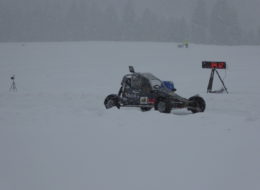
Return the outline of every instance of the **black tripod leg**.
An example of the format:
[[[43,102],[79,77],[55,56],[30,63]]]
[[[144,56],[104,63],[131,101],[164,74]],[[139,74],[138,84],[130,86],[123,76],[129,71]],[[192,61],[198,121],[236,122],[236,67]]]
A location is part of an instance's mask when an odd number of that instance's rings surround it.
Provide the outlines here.
[[[222,79],[219,74],[217,70],[216,71],[216,72],[225,90],[228,95],[228,92],[223,80]]]
[[[214,76],[215,69],[212,69],[210,76],[210,77],[207,89],[207,93],[212,92],[212,88],[213,84]]]

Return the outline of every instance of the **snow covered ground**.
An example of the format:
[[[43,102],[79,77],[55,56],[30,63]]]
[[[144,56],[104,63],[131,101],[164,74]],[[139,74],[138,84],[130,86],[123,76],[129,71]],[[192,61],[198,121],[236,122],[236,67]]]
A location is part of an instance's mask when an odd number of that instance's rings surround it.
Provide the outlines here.
[[[177,44],[171,43],[81,42],[64,43],[0,43],[0,190],[7,190],[87,190],[231,190],[260,190],[260,85],[260,47],[242,46],[238,47],[193,45],[189,48],[177,48]],[[105,110],[103,103],[105,97],[112,92],[117,94],[123,74],[128,73],[128,65],[133,65],[138,72],[150,72],[164,80],[173,80],[179,94],[187,98],[198,93],[206,100],[207,106],[205,113],[191,114],[185,110],[175,110],[170,114],[162,114],[153,110],[143,113],[137,109]],[[210,70],[200,68],[203,60],[218,60],[228,62],[228,71],[220,71],[230,94],[207,94],[206,91]],[[10,78],[14,73],[16,78],[17,92],[8,91],[11,84]],[[220,82],[215,78],[214,89],[221,88]]]

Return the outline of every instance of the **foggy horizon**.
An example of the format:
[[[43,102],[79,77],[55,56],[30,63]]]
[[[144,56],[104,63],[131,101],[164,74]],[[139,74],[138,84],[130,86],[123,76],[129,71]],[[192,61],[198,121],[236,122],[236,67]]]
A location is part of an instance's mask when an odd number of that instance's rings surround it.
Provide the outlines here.
[[[230,10],[226,10],[227,12],[233,12],[232,22],[224,24],[231,26],[235,24],[234,28],[226,30],[239,31],[240,36],[230,42],[223,39],[218,42],[213,35],[211,25],[217,25],[212,18],[212,12],[217,3],[223,0],[148,0],[102,0],[97,1],[93,0],[22,0],[16,1],[0,0],[0,42],[19,41],[55,41],[80,40],[84,41],[93,40],[140,41],[171,41],[176,42],[186,40],[197,43],[230,44],[230,45],[241,44],[260,44],[260,26],[259,15],[260,1],[256,0],[250,0],[246,1],[240,0],[224,0]],[[194,13],[199,1],[205,2],[205,18],[199,15],[203,19],[207,19],[207,30],[203,32],[207,35],[207,39],[201,40],[194,40]],[[133,23],[126,23],[127,12],[133,15],[128,15],[130,20],[134,18]],[[197,33],[201,32],[202,28],[197,28]],[[225,21],[230,19],[226,16]],[[225,26],[218,25],[216,28]],[[199,21],[201,24],[206,21]],[[227,35],[225,38],[230,39]],[[222,13],[224,17],[226,13]],[[231,31],[227,31],[225,35]]]

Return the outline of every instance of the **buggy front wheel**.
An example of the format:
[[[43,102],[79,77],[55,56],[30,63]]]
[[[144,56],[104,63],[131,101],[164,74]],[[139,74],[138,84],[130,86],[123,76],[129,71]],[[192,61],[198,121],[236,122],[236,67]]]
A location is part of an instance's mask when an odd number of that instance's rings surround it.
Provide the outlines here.
[[[107,110],[108,109],[109,109],[115,106],[118,108],[120,108],[119,99],[119,97],[117,95],[113,94],[109,95],[108,95],[105,100],[104,103],[104,104]]]

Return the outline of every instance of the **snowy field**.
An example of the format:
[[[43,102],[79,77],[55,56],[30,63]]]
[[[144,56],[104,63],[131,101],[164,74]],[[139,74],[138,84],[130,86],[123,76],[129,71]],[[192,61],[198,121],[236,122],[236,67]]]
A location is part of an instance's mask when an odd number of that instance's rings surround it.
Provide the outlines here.
[[[178,48],[176,43],[135,43],[113,42],[73,42],[69,43],[0,43],[0,190],[7,190],[201,190],[260,190],[260,100],[260,47],[241,46],[237,47],[192,45],[188,48]],[[118,92],[123,75],[128,73],[128,65],[133,65],[138,72],[150,72],[162,80],[173,80],[178,94],[187,98],[198,93],[206,100],[207,106],[204,113],[192,114],[186,110],[173,110],[171,114],[163,114],[153,110],[145,113],[135,109],[116,109],[105,110],[103,103],[105,97],[109,94]],[[206,94],[210,70],[200,68],[203,60],[226,61],[228,65],[228,71],[220,71],[230,94]],[[14,73],[18,92],[9,91],[11,84],[10,78]],[[216,76],[213,89],[218,89],[222,86]]]

